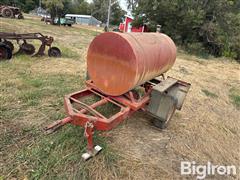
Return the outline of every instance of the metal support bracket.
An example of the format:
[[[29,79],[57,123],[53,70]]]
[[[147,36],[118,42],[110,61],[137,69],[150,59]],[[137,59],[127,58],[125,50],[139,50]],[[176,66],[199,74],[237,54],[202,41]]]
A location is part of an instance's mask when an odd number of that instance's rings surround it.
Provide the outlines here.
[[[61,120],[59,120],[55,122],[44,128],[44,129],[46,133],[46,134],[50,134],[54,132],[66,124],[71,122],[73,120],[69,117],[67,117]]]
[[[94,130],[94,126],[93,122],[88,121],[87,123],[86,121],[84,135],[87,139],[87,152],[82,155],[82,157],[85,161],[98,154],[102,149],[103,148],[98,145],[97,144],[94,148],[93,145],[93,138]]]

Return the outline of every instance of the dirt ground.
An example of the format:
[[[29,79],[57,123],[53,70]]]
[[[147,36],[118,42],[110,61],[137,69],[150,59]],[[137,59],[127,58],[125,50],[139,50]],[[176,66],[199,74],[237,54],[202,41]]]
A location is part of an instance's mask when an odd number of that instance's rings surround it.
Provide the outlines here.
[[[204,59],[189,55],[179,50],[175,66],[166,74],[192,84],[182,110],[177,112],[166,129],[160,130],[152,125],[150,116],[141,111],[136,113],[115,129],[106,133],[106,140],[107,148],[104,153],[86,164],[89,168],[86,178],[84,170],[81,174],[77,174],[84,165],[79,166],[80,153],[75,155],[76,160],[69,160],[59,163],[59,167],[56,165],[46,166],[56,174],[52,179],[60,179],[60,174],[63,179],[158,179],[196,179],[196,176],[180,176],[180,161],[194,161],[198,164],[205,165],[208,161],[215,164],[240,166],[240,109],[232,97],[232,92],[240,96],[240,67],[238,63],[224,58],[212,58]],[[92,39],[98,34],[99,30],[89,29],[85,27],[77,26],[72,28],[48,26],[40,22],[38,18],[27,17],[24,21],[0,19],[0,31],[13,31],[23,32],[40,31],[48,35],[54,36],[56,45],[64,51],[63,58],[59,59],[44,57],[38,59],[24,56],[14,57],[12,62],[5,62],[0,64],[0,83],[1,87],[0,98],[0,126],[1,130],[0,163],[0,179],[14,178],[19,179],[27,178],[34,179],[49,179],[49,169],[39,170],[41,165],[28,162],[33,157],[36,147],[41,148],[38,142],[45,138],[40,130],[44,125],[64,117],[63,102],[63,95],[79,90],[84,87],[84,80],[86,72],[86,56],[87,48]],[[68,132],[76,132],[68,127],[56,135],[59,139],[67,137],[74,142],[75,137],[69,137]],[[210,176],[205,179],[240,179],[240,170],[237,175],[227,176]],[[60,159],[72,155],[67,154],[63,155],[64,147],[53,154]],[[116,161],[107,160],[110,156],[106,152],[110,150],[118,157]],[[62,173],[60,165],[73,168]],[[25,158],[18,152],[26,151],[26,147],[30,149]],[[73,143],[66,146],[70,149],[79,148]],[[53,155],[45,155],[49,163]],[[53,136],[45,142],[54,141]],[[60,146],[63,141],[56,145]],[[20,157],[25,160],[20,161]],[[39,174],[34,174],[33,170]]]
[[[240,147],[239,134],[240,130],[239,121],[240,113],[238,109],[233,106],[229,97],[229,92],[232,87],[240,88],[239,79],[239,65],[234,63],[230,63],[223,60],[207,60],[190,57],[183,55],[179,55],[173,68],[167,75],[178,78],[191,83],[191,88],[186,99],[183,109],[175,114],[167,129],[161,131],[153,127],[151,123],[151,118],[141,112],[137,113],[132,117],[122,126],[112,131],[113,137],[112,145],[132,159],[135,159],[144,164],[146,168],[139,170],[142,173],[140,177],[149,178],[149,167],[156,167],[155,171],[150,173],[153,177],[163,179],[180,179],[179,171],[180,165],[180,161],[194,161],[200,164],[206,164],[208,161],[214,164],[233,164],[239,166],[240,160]],[[214,98],[206,96],[201,90],[207,89],[218,96]],[[238,177],[223,177],[222,179],[227,179],[236,178]],[[222,177],[211,177],[211,179],[220,179]]]

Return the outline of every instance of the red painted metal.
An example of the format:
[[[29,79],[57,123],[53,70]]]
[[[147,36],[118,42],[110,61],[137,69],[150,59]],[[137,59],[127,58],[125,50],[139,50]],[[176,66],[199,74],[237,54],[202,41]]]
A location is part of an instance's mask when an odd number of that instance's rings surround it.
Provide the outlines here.
[[[89,152],[93,151],[94,146],[93,139],[94,130],[99,130],[104,131],[111,130],[133,113],[138,110],[143,109],[145,105],[149,102],[150,98],[150,94],[152,87],[157,84],[149,84],[149,82],[144,84],[143,89],[145,89],[145,93],[141,98],[136,98],[131,91],[127,93],[120,96],[107,96],[96,87],[91,80],[86,82],[87,88],[81,91],[73,93],[69,95],[65,96],[64,101],[65,109],[67,113],[68,117],[62,120],[54,122],[54,123],[46,127],[45,130],[53,130],[49,132],[51,132],[56,130],[60,127],[68,123],[75,125],[81,126],[85,128],[84,135],[87,139],[87,148]],[[107,118],[95,109],[107,103],[111,103],[118,107],[119,107],[119,111]],[[100,97],[100,100],[88,105],[81,100],[92,95]]]
[[[132,23],[134,19],[134,18],[129,16],[125,16],[125,19],[123,23],[120,23],[118,28],[120,32],[148,32],[148,27],[146,25],[137,27],[133,27],[132,24]]]
[[[164,73],[172,67],[176,58],[176,47],[173,41],[167,35],[159,33],[124,33],[108,32],[98,35],[92,42],[89,48],[87,58],[87,64],[89,76],[93,81],[97,88],[101,90],[104,94],[114,96],[119,96],[140,85]]]
[[[93,123],[89,122],[88,121],[85,125],[85,129],[84,134],[87,139],[87,149],[88,151],[92,151],[94,147],[93,141],[94,127]]]
[[[81,91],[73,93],[69,95],[65,96],[64,101],[65,109],[68,117],[62,120],[56,122],[44,129],[51,132],[64,125],[70,123],[74,125],[81,126],[85,128],[84,135],[87,140],[87,149],[90,154],[94,154],[94,147],[93,138],[94,130],[107,131],[112,129],[116,126],[123,121],[133,113],[139,110],[145,110],[144,107],[149,103],[150,99],[150,95],[154,86],[155,86],[163,81],[159,78],[155,78],[141,85],[143,92],[139,95],[133,90],[119,96],[112,96],[106,95],[94,84],[92,80],[89,80],[86,82],[87,88]],[[115,105],[119,110],[107,118],[96,109],[101,106],[107,104],[105,103],[110,103]],[[93,96],[99,97],[94,102],[88,103],[83,100]],[[182,81],[177,81],[181,84],[186,85],[190,85]]]

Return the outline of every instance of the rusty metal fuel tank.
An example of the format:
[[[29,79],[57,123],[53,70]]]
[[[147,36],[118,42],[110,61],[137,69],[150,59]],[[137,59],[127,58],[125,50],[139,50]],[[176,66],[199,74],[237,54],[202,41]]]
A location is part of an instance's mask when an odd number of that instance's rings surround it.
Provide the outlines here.
[[[121,95],[151,79],[164,73],[172,67],[176,58],[176,47],[171,38],[164,34],[160,33],[124,33],[109,32],[98,35],[92,42],[88,50],[87,59],[87,67],[90,78],[96,86],[100,90],[107,95],[117,96]]]

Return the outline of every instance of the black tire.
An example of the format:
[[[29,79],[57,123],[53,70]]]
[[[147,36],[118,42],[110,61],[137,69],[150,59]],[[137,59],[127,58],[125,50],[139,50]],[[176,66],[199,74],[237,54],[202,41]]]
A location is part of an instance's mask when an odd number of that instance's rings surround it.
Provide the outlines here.
[[[73,24],[68,24],[69,27],[73,26],[71,25]]]
[[[50,47],[52,48],[49,48],[48,52],[48,56],[51,57],[61,57],[61,52],[59,48],[55,47]]]
[[[167,125],[165,121],[155,118],[151,120],[153,121],[152,122],[154,126],[160,129],[166,129]]]
[[[152,119],[153,125],[158,128],[162,129],[166,129],[169,123],[169,122],[171,119],[174,113],[175,113],[176,107],[174,104],[169,111],[168,114],[167,119],[155,118]]]
[[[35,48],[32,44],[24,43],[20,46],[22,52],[28,55],[33,55],[35,52]]]
[[[24,19],[24,16],[21,14],[20,14],[16,17],[19,19]]]
[[[2,9],[2,16],[6,18],[13,18],[14,16],[14,15],[13,11],[9,8],[6,7]]]
[[[2,43],[0,43],[0,61],[5,60],[10,60],[12,57],[12,52],[10,48],[4,44]]]
[[[4,44],[8,46],[11,50],[13,53],[14,49],[14,46],[12,42],[6,40],[6,41],[3,42]]]

